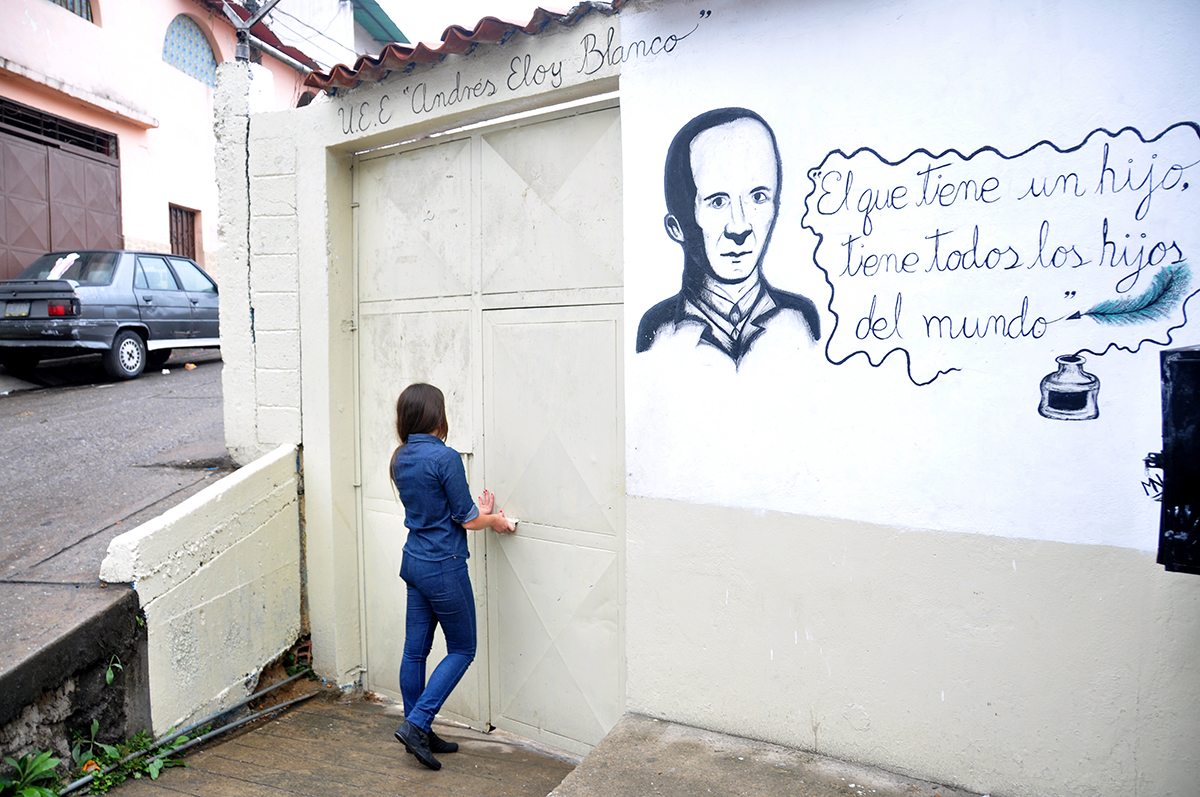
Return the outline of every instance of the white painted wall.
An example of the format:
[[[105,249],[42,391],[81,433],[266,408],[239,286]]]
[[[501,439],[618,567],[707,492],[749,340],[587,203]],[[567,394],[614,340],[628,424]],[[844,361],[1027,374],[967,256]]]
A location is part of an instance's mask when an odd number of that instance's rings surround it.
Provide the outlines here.
[[[1190,576],[1164,573],[1150,554],[1123,548],[1010,539],[995,536],[925,531],[631,497],[627,503],[628,709],[688,724],[763,739],[994,795],[1193,795],[1200,770],[1196,646],[1200,633],[1200,588]]]
[[[792,512],[911,527],[1151,549],[1156,546],[1158,506],[1142,490],[1144,454],[1160,449],[1158,351],[1200,341],[1195,321],[1185,326],[1184,300],[1200,291],[1200,240],[1191,221],[1200,211],[1194,176],[1200,173],[1200,93],[1172,78],[1200,68],[1188,29],[1200,20],[1192,3],[1145,3],[1131,28],[1123,6],[1082,3],[972,8],[931,1],[857,4],[831,18],[829,5],[716,3],[702,20],[689,4],[663,4],[622,17],[625,42],[693,30],[670,54],[630,60],[621,71],[627,190],[627,332],[631,339],[646,308],[679,290],[682,252],[663,230],[663,163],[668,143],[685,121],[711,108],[737,104],[759,112],[775,129],[784,163],[780,214],[762,266],[770,284],[811,298],[820,310],[822,336],[811,349],[766,333],[737,368],[716,350],[679,336],[630,359],[630,493],[650,497]],[[1056,356],[1080,353],[1099,380],[1099,418],[1069,422],[1039,415],[1040,381],[1057,370]],[[1160,319],[1115,325],[1071,314],[1142,296],[1169,266],[1191,279]],[[940,184],[991,186],[982,198],[921,204]],[[1030,198],[1029,184],[1078,174],[1078,195]],[[888,252],[911,258],[911,273],[861,270],[863,258]],[[778,53],[730,67],[711,58],[715,48]],[[867,191],[895,194],[903,208],[858,212]],[[955,252],[970,250],[976,228],[980,263],[995,249],[992,268],[959,268]],[[1117,252],[1150,252],[1161,242],[1154,267],[1128,267]],[[966,319],[992,334],[950,340]],[[915,45],[934,28],[945,32],[935,49]],[[856,238],[849,268],[845,241]]]
[[[618,69],[624,146],[627,502],[625,604],[628,709],[824,752],[996,795],[1192,794],[1200,776],[1200,581],[1154,565],[1155,506],[1141,492],[1141,457],[1159,448],[1155,344],[1088,360],[1101,371],[1100,418],[1069,423],[1037,415],[1038,385],[1061,346],[979,349],[962,368],[922,387],[913,383],[897,354],[875,369],[862,354],[834,366],[823,348],[840,305],[814,260],[819,238],[804,223],[807,174],[831,154],[866,147],[894,162],[918,150],[1017,154],[1044,140],[1068,150],[1097,129],[1135,126],[1149,138],[1198,116],[1193,5],[1166,1],[1129,8],[1112,4],[953,4],[937,1],[802,4],[760,1],[738,3],[634,2],[615,20],[600,17],[369,84],[251,127],[250,148],[295,146],[296,267],[299,313],[299,338],[310,596],[315,654],[321,673],[350,683],[363,662],[356,497],[353,229],[350,153],[613,88]],[[826,333],[815,347],[779,335],[737,369],[693,346],[635,354],[636,324],[648,307],[680,289],[680,253],[663,229],[662,166],[666,145],[686,119],[727,103],[754,107],[776,126],[784,165],[783,204],[765,264],[774,285],[814,298]],[[1191,195],[1161,195],[1178,203],[1144,228],[1148,236],[1169,232],[1190,249]],[[1112,273],[1069,287],[1056,278],[1038,287],[1046,301],[1073,289],[1093,307]],[[1061,217],[1086,232],[1105,214],[1130,211],[1096,204]],[[558,84],[524,85],[524,55],[531,66],[558,66]],[[257,404],[255,378],[226,383],[249,417]],[[880,236],[906,242],[932,219],[889,228],[880,215]],[[1011,206],[987,219],[1013,236],[1026,228]],[[983,289],[954,297],[957,308],[983,306]],[[267,246],[276,234],[254,222],[251,247]],[[1161,150],[1163,159],[1187,157],[1190,141]],[[923,368],[942,361],[931,347],[913,359]],[[867,154],[854,167],[891,176]],[[1104,343],[1070,336],[1067,352]],[[1172,332],[1177,343],[1197,340],[1191,326]],[[1026,294],[1005,288],[1002,307]],[[249,441],[267,446],[260,422]],[[925,284],[914,297],[938,296]]]
[[[223,338],[237,343],[223,347],[226,442],[232,456],[240,463],[248,463],[280,444],[300,444],[300,366],[296,152],[294,133],[286,116],[260,112],[251,116],[251,74],[248,66],[231,62],[218,66],[218,113],[215,117],[216,163],[221,200],[222,280],[221,323]],[[251,123],[260,134],[261,145],[247,150],[247,139]],[[254,207],[254,234],[249,241],[245,231]]]
[[[1124,239],[1176,242],[1185,259],[1199,250],[1191,225],[1200,196],[1181,188],[1200,158],[1195,128],[1176,128],[1153,145],[1092,131],[1137,127],[1147,140],[1200,116],[1200,94],[1183,78],[1200,66],[1188,32],[1200,21],[1192,4],[1163,2],[1128,7],[1096,3],[957,4],[932,1],[894,3],[704,3],[641,3],[621,14],[623,45],[693,31],[672,51],[623,64],[627,340],[648,307],[680,290],[682,252],[664,231],[663,162],[670,139],[693,115],[737,104],[758,111],[775,129],[784,163],[780,213],[762,269],[772,284],[815,300],[823,334],[817,345],[770,329],[740,364],[682,334],[627,358],[629,709],[798,746],[998,795],[1190,794],[1200,780],[1197,653],[1200,580],[1165,572],[1154,563],[1158,506],[1144,494],[1142,457],[1161,448],[1158,351],[1200,340],[1181,309],[1196,280],[1158,322],[1118,327],[1058,318],[1140,292],[1165,263],[1146,270],[1132,288],[1134,269],[1099,265],[1103,219]],[[981,257],[1000,240],[1034,262],[1042,220],[1053,230],[1045,254],[1074,246],[1089,265],[925,273],[935,231],[981,229]],[[1040,384],[1059,354],[1082,352],[1101,382],[1098,419],[1064,422],[1039,415]],[[939,342],[925,335],[922,314],[1017,315],[1026,296],[1033,318],[1052,320],[1041,338]],[[922,170],[930,164],[998,187],[987,207],[917,208]],[[1159,190],[1141,219],[1135,191],[1099,194],[1105,142],[1122,166],[1172,172],[1173,191]],[[844,275],[847,237],[856,229],[858,252],[919,252],[921,272]],[[1082,174],[1086,195],[1052,203],[1019,198],[1033,177]],[[865,188],[907,186],[909,206],[875,213],[869,236],[855,207]],[[855,171],[850,209],[834,212],[822,188]],[[878,295],[877,336],[854,335]],[[891,334],[897,293],[904,294],[899,337]]]
[[[134,585],[147,623],[150,692],[153,730],[156,735],[212,714],[241,700],[254,690],[260,670],[294,644],[300,632],[300,557],[297,449],[282,445],[268,455],[226,477],[153,520],[113,539],[101,568],[101,580]]]

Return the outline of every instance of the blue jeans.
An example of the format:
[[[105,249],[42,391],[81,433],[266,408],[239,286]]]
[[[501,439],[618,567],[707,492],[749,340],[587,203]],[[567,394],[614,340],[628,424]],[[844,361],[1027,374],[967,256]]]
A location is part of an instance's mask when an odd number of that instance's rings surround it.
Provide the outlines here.
[[[436,562],[418,559],[405,554],[402,559],[400,575],[407,585],[406,631],[399,677],[406,720],[428,733],[434,718],[473,660],[476,652],[476,610],[465,558],[456,557]],[[438,623],[442,626],[448,653],[439,663],[426,684],[426,664]]]

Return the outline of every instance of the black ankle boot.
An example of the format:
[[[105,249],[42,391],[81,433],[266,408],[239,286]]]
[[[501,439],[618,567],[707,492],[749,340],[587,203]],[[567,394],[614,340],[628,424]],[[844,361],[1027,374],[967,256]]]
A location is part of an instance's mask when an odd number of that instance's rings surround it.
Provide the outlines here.
[[[395,732],[395,738],[403,744],[408,752],[414,755],[421,764],[432,770],[439,770],[441,766],[440,762],[435,758],[430,748],[428,734],[422,730],[406,720]]]
[[[427,737],[430,737],[430,750],[439,755],[447,753],[457,753],[458,749],[458,742],[446,742],[445,739],[434,733],[432,727]]]
[[[459,743],[449,742],[441,738],[431,729],[428,734],[429,747],[434,754],[447,754],[457,752],[459,748]]]

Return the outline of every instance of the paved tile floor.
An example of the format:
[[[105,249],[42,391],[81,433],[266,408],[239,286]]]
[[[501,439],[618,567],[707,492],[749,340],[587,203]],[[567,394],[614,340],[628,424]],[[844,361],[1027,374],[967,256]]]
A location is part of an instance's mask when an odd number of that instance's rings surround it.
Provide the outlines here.
[[[217,738],[185,756],[188,766],[164,770],[157,780],[130,780],[110,793],[117,797],[166,797],[181,794],[202,797],[281,797],[300,794],[309,797],[354,797],[372,795],[495,797],[545,797],[576,767],[569,757],[559,758],[500,732],[488,734],[440,723],[434,727],[446,740],[460,742],[460,752],[439,757],[444,767],[436,773],[419,765],[391,735],[402,718],[398,706],[323,694],[295,706],[272,721],[225,739]]]

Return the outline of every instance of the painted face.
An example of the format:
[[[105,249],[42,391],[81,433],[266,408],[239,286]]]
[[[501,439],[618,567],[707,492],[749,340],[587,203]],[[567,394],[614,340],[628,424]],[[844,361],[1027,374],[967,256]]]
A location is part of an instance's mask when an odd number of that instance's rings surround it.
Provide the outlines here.
[[[695,220],[703,235],[703,243],[710,267],[719,278],[726,281],[740,281],[749,275],[759,263],[776,218],[775,197],[778,189],[776,156],[769,132],[754,119],[739,119],[702,132],[692,142],[690,152],[691,167],[697,191],[695,202]]]

